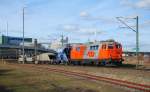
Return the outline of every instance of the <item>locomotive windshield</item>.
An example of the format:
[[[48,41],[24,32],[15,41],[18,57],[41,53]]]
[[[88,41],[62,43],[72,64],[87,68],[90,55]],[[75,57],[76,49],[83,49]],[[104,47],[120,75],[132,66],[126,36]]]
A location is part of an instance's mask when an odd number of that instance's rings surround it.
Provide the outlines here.
[[[108,49],[113,49],[113,44],[109,44],[108,47]]]

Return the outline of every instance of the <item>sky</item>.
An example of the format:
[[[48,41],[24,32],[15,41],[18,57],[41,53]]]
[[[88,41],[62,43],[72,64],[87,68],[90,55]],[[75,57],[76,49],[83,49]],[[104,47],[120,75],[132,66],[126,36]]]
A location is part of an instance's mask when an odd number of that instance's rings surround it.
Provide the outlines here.
[[[98,41],[110,39],[113,39],[123,44],[124,49],[129,50],[133,50],[136,44],[135,37],[135,32],[128,28],[117,20],[116,17],[122,17],[121,20],[122,20],[134,29],[135,29],[136,23],[135,17],[139,15],[139,27],[140,51],[150,51],[150,40],[149,42],[150,36],[150,0],[0,0],[0,35],[7,35],[7,22],[8,24],[8,36],[17,36],[22,37],[22,8],[25,7],[25,37],[29,37],[36,38],[41,42],[50,42],[56,40],[54,39],[59,39],[62,34],[65,36],[69,37],[69,42],[73,43],[77,42],[78,43],[84,43],[84,42],[97,40]]]

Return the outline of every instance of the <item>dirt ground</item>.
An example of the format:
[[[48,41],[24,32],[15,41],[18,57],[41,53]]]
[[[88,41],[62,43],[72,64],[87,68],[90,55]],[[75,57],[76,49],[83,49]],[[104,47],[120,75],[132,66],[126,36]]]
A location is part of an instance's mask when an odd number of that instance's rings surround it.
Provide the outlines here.
[[[148,56],[139,55],[139,64],[144,66],[150,68],[150,56],[146,55]],[[126,64],[137,64],[138,62],[137,61],[137,57],[135,56],[125,56],[123,57],[125,61],[123,62]]]
[[[113,86],[102,82],[97,82],[80,78],[76,78],[63,75],[64,74],[56,73],[45,70],[40,71],[36,69],[25,67],[20,67],[20,65],[18,64],[0,64],[0,92],[129,92],[123,88],[117,87],[114,85]],[[58,66],[47,65],[42,66],[45,67],[56,67]],[[61,68],[64,67],[63,65]],[[72,67],[67,67],[70,68]]]

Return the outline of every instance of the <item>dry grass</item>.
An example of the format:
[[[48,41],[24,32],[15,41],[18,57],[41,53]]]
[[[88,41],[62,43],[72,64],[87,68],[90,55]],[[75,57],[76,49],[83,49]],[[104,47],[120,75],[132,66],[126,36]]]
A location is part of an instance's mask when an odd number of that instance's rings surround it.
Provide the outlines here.
[[[100,66],[101,67],[91,66],[72,66],[56,65],[41,65],[44,67],[50,67],[62,69],[69,70],[73,71],[78,72],[88,73],[101,76],[106,77],[108,77],[118,79],[129,81],[139,83],[148,84],[149,86],[150,80],[150,70],[136,70],[134,66],[135,65],[125,65],[121,67],[109,67],[111,66],[106,67]]]
[[[104,84],[100,82],[94,82],[90,80],[88,81],[84,79],[80,78],[74,78],[66,76],[62,74],[51,72],[44,70],[39,71],[31,68],[24,67],[20,67],[20,65],[18,64],[14,65],[6,64],[0,64],[0,92],[127,92],[123,89],[117,88],[110,85]]]

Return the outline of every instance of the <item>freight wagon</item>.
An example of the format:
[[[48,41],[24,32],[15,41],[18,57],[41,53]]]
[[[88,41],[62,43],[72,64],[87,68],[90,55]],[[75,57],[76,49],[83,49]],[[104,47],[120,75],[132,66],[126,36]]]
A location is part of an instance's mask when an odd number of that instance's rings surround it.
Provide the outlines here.
[[[52,53],[44,53],[37,55],[35,62],[35,64],[51,64],[56,63],[56,54]]]

